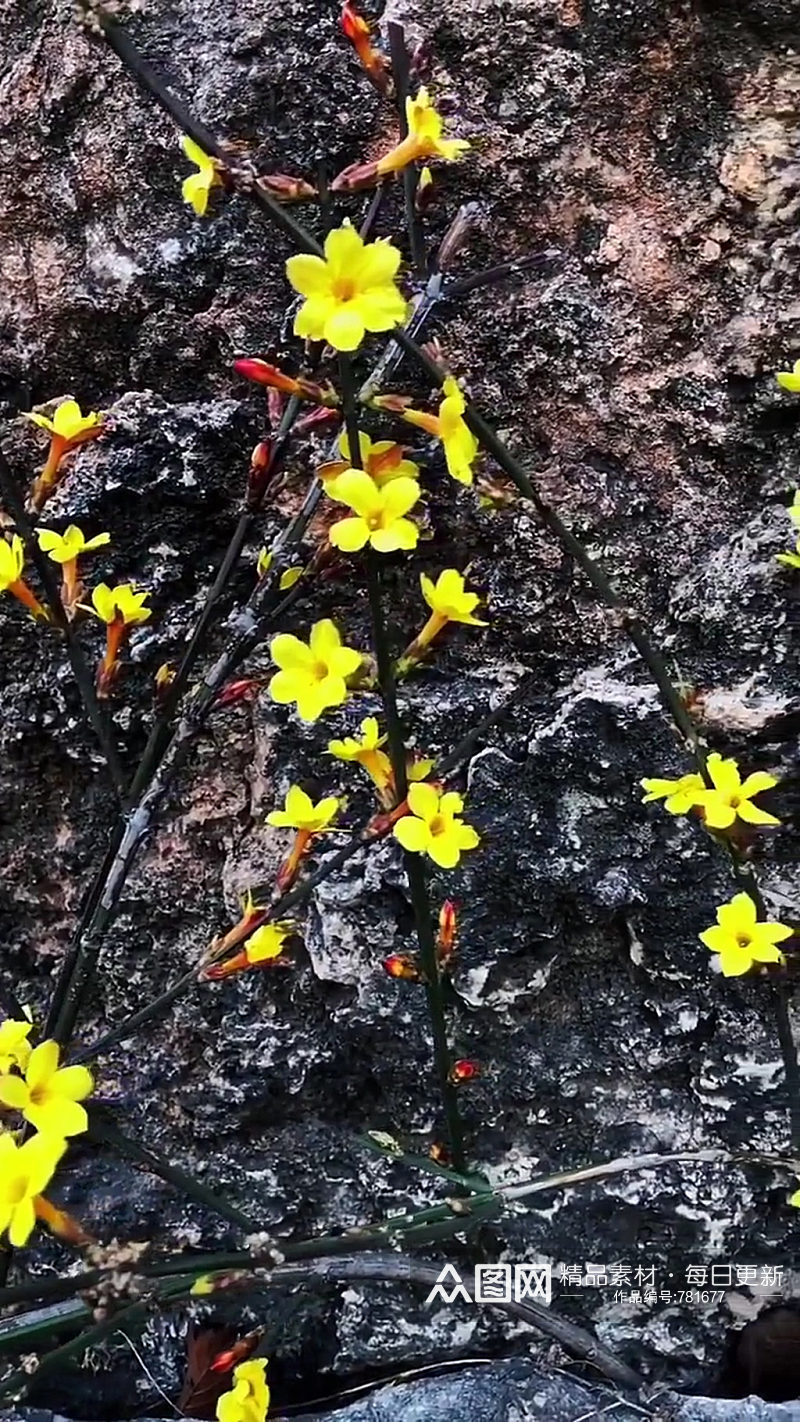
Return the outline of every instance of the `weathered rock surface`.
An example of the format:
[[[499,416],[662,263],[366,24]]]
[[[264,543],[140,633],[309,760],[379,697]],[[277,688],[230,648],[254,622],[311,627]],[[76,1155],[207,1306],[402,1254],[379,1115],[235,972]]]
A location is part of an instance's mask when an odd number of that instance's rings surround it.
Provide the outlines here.
[[[786,828],[757,842],[756,863],[770,910],[797,920],[797,585],[773,560],[791,537],[785,509],[797,476],[798,404],[777,390],[770,372],[800,354],[798,231],[800,89],[794,0],[711,3],[533,0],[525,5],[419,2],[387,10],[431,45],[430,86],[475,155],[439,175],[431,245],[460,202],[478,200],[481,210],[459,272],[549,247],[563,254],[543,272],[444,307],[434,327],[454,368],[528,464],[542,491],[657,627],[671,668],[691,685],[710,746],[782,777],[769,802]],[[641,665],[566,558],[523,505],[492,514],[449,481],[432,450],[426,480],[433,539],[390,573],[393,641],[399,650],[420,625],[417,571],[465,565],[490,598],[490,628],[453,635],[433,666],[403,688],[400,708],[421,752],[444,752],[532,669],[536,686],[475,754],[460,781],[485,847],[453,874],[432,876],[432,893],[462,904],[451,1031],[459,1054],[481,1060],[483,1078],[462,1096],[472,1159],[495,1183],[512,1182],[626,1154],[689,1152],[712,1146],[788,1155],[787,1103],[769,984],[716,978],[697,935],[732,891],[725,858],[695,826],[639,804],[638,778],[688,768]],[[136,635],[113,720],[131,770],[148,734],[155,668],[179,656],[233,528],[251,447],[264,431],[261,399],[229,372],[236,352],[294,360],[281,240],[238,198],[200,222],[179,201],[185,166],[171,125],[62,8],[7,1],[17,48],[0,59],[1,413],[69,393],[112,412],[111,434],[81,452],[45,520],[113,534],[90,571],[152,587],[155,618]],[[420,1207],[447,1192],[444,1182],[364,1151],[356,1136],[382,1129],[423,1154],[440,1130],[422,991],[386,978],[382,957],[413,949],[413,922],[398,851],[390,843],[329,879],[313,897],[294,969],[199,990],[101,1063],[99,1093],[118,1104],[120,1125],[223,1190],[277,1238],[299,1238]],[[796,1216],[786,1209],[787,1170],[676,1163],[555,1191],[449,1254],[467,1268],[483,1257],[652,1267],[662,1297],[653,1304],[584,1286],[559,1305],[652,1379],[674,1387],[712,1387],[729,1327],[757,1306],[734,1284],[721,1304],[681,1301],[688,1265],[765,1265],[785,1271],[771,1297],[796,1294]],[[235,913],[237,892],[272,875],[285,844],[262,820],[294,780],[325,793],[347,785],[349,825],[372,812],[366,786],[323,757],[327,742],[380,708],[370,695],[305,728],[267,700],[214,716],[128,886],[78,1033],[87,1043],[174,980]],[[0,795],[3,806],[0,956],[6,980],[39,1017],[115,812],[59,644],[0,599]],[[392,121],[357,73],[331,11],[304,0],[267,11],[252,0],[154,3],[128,21],[141,47],[208,123],[265,167],[310,175],[324,153],[333,171],[384,146]],[[518,1326],[476,1309],[424,1306],[418,1293],[359,1285],[258,1307],[270,1330],[277,1403],[301,1402],[374,1370],[506,1350]],[[203,1248],[241,1240],[205,1210],[96,1149],[73,1148],[57,1194],[97,1234]],[[40,1400],[73,1417],[133,1416],[157,1396],[125,1344],[101,1351],[101,1367],[63,1374]],[[411,1398],[403,1417],[492,1416],[465,1389],[501,1390],[480,1371],[391,1391]],[[254,557],[296,507],[324,440],[294,446],[286,485],[247,550],[231,592],[239,599],[252,588]],[[312,592],[291,627],[331,614],[364,649],[370,636],[361,575],[350,572]],[[140,1345],[148,1369],[172,1397],[180,1388],[186,1318],[153,1318]],[[675,1418],[797,1416],[796,1409],[693,1400]],[[40,454],[31,429],[9,422],[1,442],[22,479]],[[27,1258],[38,1268],[63,1267],[64,1252],[43,1240]],[[402,200],[390,192],[379,231],[400,232]],[[100,634],[86,624],[80,634],[94,657]],[[270,660],[262,647],[248,669],[263,676]],[[384,1416],[372,1398],[351,1416]]]

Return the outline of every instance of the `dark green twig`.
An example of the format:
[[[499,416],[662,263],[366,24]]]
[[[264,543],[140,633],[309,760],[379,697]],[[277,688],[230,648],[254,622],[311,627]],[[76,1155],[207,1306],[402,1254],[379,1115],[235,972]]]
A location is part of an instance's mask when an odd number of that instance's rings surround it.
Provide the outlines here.
[[[252,1235],[261,1225],[202,1182],[167,1159],[160,1153],[125,1134],[107,1117],[104,1108],[91,1108],[87,1135],[92,1142],[106,1145],[117,1154],[165,1181],[247,1233]]]
[[[401,138],[405,138],[409,132],[406,111],[406,100],[409,95],[409,58],[403,25],[390,21],[387,28]],[[415,202],[418,183],[417,165],[413,163],[404,167],[403,176],[405,218],[410,247],[412,264],[419,278],[424,279],[426,274],[426,255],[422,228]]]
[[[381,841],[391,832],[391,826],[386,824],[381,828],[362,827],[340,850],[328,856],[314,873],[304,877],[300,882],[271,905],[269,918],[278,919],[285,917],[305,902],[319,885],[334,874],[355,855]],[[94,1042],[72,1053],[71,1060],[77,1062],[91,1060],[118,1043],[131,1037],[140,1026],[157,1017],[197,984],[201,963],[198,962],[158,996]],[[523,679],[513,693],[469,731],[447,755],[436,762],[431,775],[443,778],[457,768],[491,727],[501,720],[525,695],[536,681],[532,673]],[[272,888],[271,884],[253,886],[252,892],[256,902],[268,901]]]
[[[248,502],[241,513],[213,583],[206,596],[204,604],[178,668],[151,732],[128,795],[129,804],[134,804],[148,784],[153,771],[168,743],[171,724],[202,647],[203,639],[229,583],[251,530],[263,498],[263,493],[255,503]],[[271,445],[267,466],[262,475],[264,490],[276,471],[302,404],[293,396],[286,405]]]
[[[4,455],[0,451],[0,490],[41,580],[47,601],[54,621],[64,636],[67,653],[86,716],[97,740],[115,789],[119,797],[124,794],[127,778],[118,753],[108,721],[101,708],[96,693],[93,674],[62,603],[57,580],[53,574],[50,561],[39,547],[35,526],[27,514],[12,473]]]
[[[446,1120],[453,1168],[462,1173],[465,1168],[463,1134],[455,1087],[450,1078],[452,1060],[448,1043],[442,989],[437,960],[431,909],[424,869],[417,854],[403,852],[409,886],[431,1024],[435,1063]],[[384,707],[395,790],[395,803],[402,804],[407,794],[406,747],[397,703],[392,656],[382,609],[377,555],[367,552],[367,584],[379,686]],[[361,465],[355,387],[350,359],[341,354],[339,364],[343,410],[353,464]]]
[[[200,122],[159,76],[151,64],[142,55],[127,33],[103,5],[87,0],[82,0],[88,31],[92,33],[100,32],[110,48],[144,91],[153,97],[184,133],[188,135],[202,150],[221,164],[234,188],[247,196],[301,250],[322,256],[322,248],[298,221],[258,183],[258,174],[252,166],[239,164],[223,142],[219,141],[210,129]]]

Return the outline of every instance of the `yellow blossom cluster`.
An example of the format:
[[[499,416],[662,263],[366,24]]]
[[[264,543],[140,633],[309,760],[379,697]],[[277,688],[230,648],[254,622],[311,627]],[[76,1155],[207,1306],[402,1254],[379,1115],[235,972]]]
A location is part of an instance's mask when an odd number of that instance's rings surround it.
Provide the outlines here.
[[[33,1027],[31,1021],[8,1019],[0,1024],[0,1110],[15,1112],[36,1131],[34,1135],[20,1144],[10,1129],[0,1131],[0,1235],[7,1231],[9,1241],[15,1248],[26,1244],[38,1217],[52,1219],[60,1214],[41,1198],[67,1147],[67,1138],[86,1131],[89,1119],[82,1103],[93,1089],[93,1078],[85,1066],[59,1066],[60,1048],[56,1042],[47,1040],[32,1048],[28,1040]]]

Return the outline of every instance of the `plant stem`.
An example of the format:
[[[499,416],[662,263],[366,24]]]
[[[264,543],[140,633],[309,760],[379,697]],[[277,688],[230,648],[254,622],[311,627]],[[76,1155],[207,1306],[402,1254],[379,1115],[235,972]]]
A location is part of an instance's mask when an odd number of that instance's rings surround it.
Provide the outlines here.
[[[87,1134],[91,1141],[109,1146],[112,1151],[165,1181],[250,1235],[262,1227],[255,1219],[249,1217],[204,1183],[174,1164],[152,1148],[146,1146],[120,1131],[101,1109],[93,1108],[90,1113],[90,1122]]]
[[[128,794],[129,804],[134,804],[148,784],[152,773],[168,743],[171,723],[202,648],[202,641],[229,583],[258,512],[260,500],[256,506],[247,505],[242,511],[213,583],[206,596],[204,604],[163,705],[153,727]],[[264,489],[276,472],[293,426],[301,408],[301,401],[293,396],[287,403],[274,437],[267,466],[262,476]]]
[[[405,138],[409,132],[405,105],[409,92],[409,58],[403,25],[390,21],[387,28],[401,138]],[[417,213],[415,200],[418,183],[417,164],[407,164],[403,172],[404,202],[406,224],[410,248],[412,264],[418,276],[424,280],[426,273],[426,255],[421,223]]]
[[[334,854],[327,856],[319,868],[271,905],[270,920],[282,918],[306,901],[317,887],[335,873],[357,853],[383,840],[392,831],[389,824],[371,831],[366,825]],[[91,1044],[71,1053],[72,1062],[82,1062],[93,1059],[114,1045],[129,1038],[141,1025],[157,1017],[196,984],[202,963],[199,961],[157,997]],[[502,719],[536,682],[535,674],[531,674],[522,680],[516,690],[493,711],[489,713],[443,758],[436,762],[431,774],[440,779],[455,770],[490,728]],[[253,886],[253,895],[257,902],[270,895],[272,884]]]
[[[58,583],[52,572],[50,561],[39,547],[34,524],[27,514],[12,473],[4,455],[0,451],[0,490],[42,582],[47,601],[55,623],[64,635],[67,653],[86,716],[99,745],[118,797],[124,795],[127,778],[106,716],[101,709],[96,693],[93,674],[62,603]]]
[[[453,1168],[460,1173],[465,1169],[463,1134],[455,1087],[450,1078],[452,1059],[448,1043],[442,988],[437,959],[431,910],[424,868],[416,854],[404,852],[404,862],[408,879],[432,1032],[435,1065],[445,1114]],[[397,702],[392,657],[381,604],[380,577],[377,555],[368,550],[366,561],[368,593],[379,684],[386,720],[395,791],[395,804],[403,803],[407,794],[406,747]],[[362,468],[359,439],[355,387],[351,362],[347,356],[340,355],[339,363],[342,403],[352,461]]]

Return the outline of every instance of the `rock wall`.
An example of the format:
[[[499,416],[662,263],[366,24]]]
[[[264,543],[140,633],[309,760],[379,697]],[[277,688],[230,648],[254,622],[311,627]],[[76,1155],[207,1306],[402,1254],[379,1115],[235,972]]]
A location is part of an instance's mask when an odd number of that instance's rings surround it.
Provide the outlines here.
[[[387,11],[430,45],[430,87],[475,155],[440,174],[428,231],[432,247],[460,201],[480,206],[458,273],[548,248],[560,254],[522,280],[446,304],[434,328],[453,367],[528,465],[542,492],[613,573],[625,597],[652,618],[676,673],[695,688],[709,745],[782,777],[772,804],[787,828],[758,844],[758,869],[771,909],[798,918],[796,877],[797,587],[773,560],[790,538],[785,508],[796,480],[798,407],[771,378],[800,348],[797,280],[800,89],[794,0],[676,3],[665,0],[458,0],[445,11],[425,1]],[[393,637],[399,649],[418,627],[417,570],[466,565],[491,605],[489,629],[455,635],[432,667],[402,690],[402,711],[421,751],[444,751],[531,670],[533,690],[475,754],[462,780],[485,848],[432,887],[463,905],[452,1033],[460,1053],[482,1061],[483,1079],[462,1096],[473,1160],[494,1181],[510,1181],[630,1153],[723,1147],[787,1153],[786,1095],[768,987],[713,977],[697,934],[731,890],[724,859],[694,826],[639,804],[638,778],[686,768],[642,665],[558,547],[523,505],[492,513],[447,479],[433,454],[428,481],[432,539],[393,572]],[[230,373],[235,353],[292,358],[283,240],[238,198],[200,221],[179,200],[186,169],[173,128],[64,8],[8,3],[16,48],[0,60],[0,199],[3,447],[20,475],[33,471],[39,448],[16,412],[65,393],[112,411],[111,433],[82,452],[46,515],[113,535],[92,571],[152,587],[156,617],[138,636],[116,703],[114,726],[132,768],[148,734],[155,668],[179,655],[232,530],[251,448],[263,432],[263,400]],[[363,1151],[357,1133],[382,1129],[425,1151],[438,1124],[422,993],[384,976],[383,956],[413,947],[412,918],[398,852],[390,843],[328,880],[312,900],[295,968],[199,991],[103,1061],[100,1094],[117,1102],[121,1125],[228,1192],[279,1237],[299,1237],[424,1205],[444,1185]],[[172,981],[236,912],[236,893],[275,870],[285,841],[262,820],[295,779],[326,792],[343,782],[324,747],[379,706],[369,696],[304,728],[264,697],[212,720],[130,882],[79,1030],[87,1042]],[[0,601],[0,787],[5,875],[0,904],[1,963],[19,998],[41,1014],[114,811],[59,643]],[[139,45],[209,125],[269,168],[312,175],[322,154],[334,170],[385,147],[392,120],[357,72],[330,8],[302,0],[266,9],[250,0],[153,0],[128,20]],[[760,1167],[673,1166],[557,1193],[485,1234],[459,1256],[654,1265],[663,1288],[690,1263],[775,1264],[792,1295],[797,1218],[785,1205],[789,1176]],[[308,1400],[313,1379],[528,1345],[529,1336],[475,1311],[425,1310],[411,1293],[331,1289],[274,1324],[278,1394]],[[639,1368],[677,1388],[711,1382],[740,1304],[614,1303],[609,1291],[583,1289],[565,1307]],[[99,1234],[202,1246],[237,1236],[163,1185],[88,1147],[72,1151],[59,1196]],[[123,1344],[80,1378],[60,1378],[43,1403],[82,1416],[129,1415],[153,1400],[152,1386]],[[287,483],[235,574],[234,595],[250,591],[255,554],[296,507],[323,440],[293,446]],[[316,590],[292,627],[332,614],[362,648],[370,637],[360,576],[350,572]],[[185,1318],[151,1323],[142,1352],[159,1385],[177,1390]],[[30,1255],[35,1267],[63,1266],[62,1251],[43,1240]],[[401,198],[390,193],[379,230],[401,231]],[[369,795],[348,779],[352,822],[369,814]],[[251,660],[255,676],[269,666],[264,647]]]

